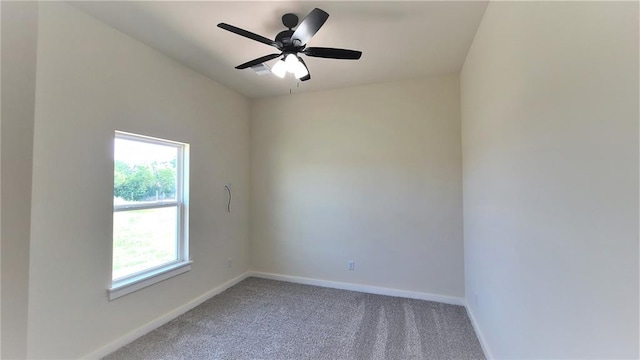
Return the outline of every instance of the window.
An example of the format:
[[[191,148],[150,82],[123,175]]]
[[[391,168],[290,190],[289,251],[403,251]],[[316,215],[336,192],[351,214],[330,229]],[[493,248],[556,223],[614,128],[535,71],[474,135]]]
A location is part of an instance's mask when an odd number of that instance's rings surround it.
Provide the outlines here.
[[[112,285],[108,292],[111,300],[190,270],[188,246],[188,144],[120,132],[116,132],[114,142],[113,254],[112,271]]]

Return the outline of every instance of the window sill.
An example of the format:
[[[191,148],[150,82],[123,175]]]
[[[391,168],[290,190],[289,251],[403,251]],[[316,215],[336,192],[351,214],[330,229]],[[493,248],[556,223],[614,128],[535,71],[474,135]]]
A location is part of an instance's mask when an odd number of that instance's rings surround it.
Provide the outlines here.
[[[178,263],[169,265],[151,272],[142,274],[139,276],[116,282],[112,284],[112,287],[107,290],[109,299],[111,301],[128,294],[162,281],[181,274],[190,271],[191,267],[192,261],[184,261]]]

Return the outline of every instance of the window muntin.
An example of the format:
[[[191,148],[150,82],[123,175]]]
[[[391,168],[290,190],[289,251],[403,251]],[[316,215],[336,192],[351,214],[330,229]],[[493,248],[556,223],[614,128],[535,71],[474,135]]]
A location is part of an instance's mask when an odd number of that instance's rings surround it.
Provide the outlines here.
[[[163,273],[166,279],[166,271],[188,263],[187,207],[185,202],[188,155],[188,145],[181,143],[120,132],[116,132],[114,142],[113,260],[112,265],[112,291]]]

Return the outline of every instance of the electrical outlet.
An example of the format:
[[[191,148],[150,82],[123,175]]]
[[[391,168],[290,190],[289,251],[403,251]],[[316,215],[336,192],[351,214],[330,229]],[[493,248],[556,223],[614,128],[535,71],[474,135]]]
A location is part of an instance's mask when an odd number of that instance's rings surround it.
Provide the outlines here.
[[[231,268],[233,264],[232,263],[232,258],[229,258],[228,261],[227,267],[230,268]]]
[[[355,264],[353,260],[349,260],[348,263],[348,270],[354,270],[355,268]]]

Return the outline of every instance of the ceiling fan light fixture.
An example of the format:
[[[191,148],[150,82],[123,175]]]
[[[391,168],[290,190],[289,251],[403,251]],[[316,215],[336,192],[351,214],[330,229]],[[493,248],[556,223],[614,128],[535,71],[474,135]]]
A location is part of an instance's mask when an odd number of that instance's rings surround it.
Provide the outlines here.
[[[288,54],[285,58],[285,60],[286,68],[287,72],[294,73],[297,68],[298,64],[300,63],[296,55],[292,54]]]
[[[272,67],[271,71],[272,73],[280,78],[284,78],[287,72],[287,65],[284,60],[280,60]]]
[[[309,73],[306,67],[302,62],[298,60],[296,64],[293,72],[295,77],[298,79],[300,79],[308,75]]]

